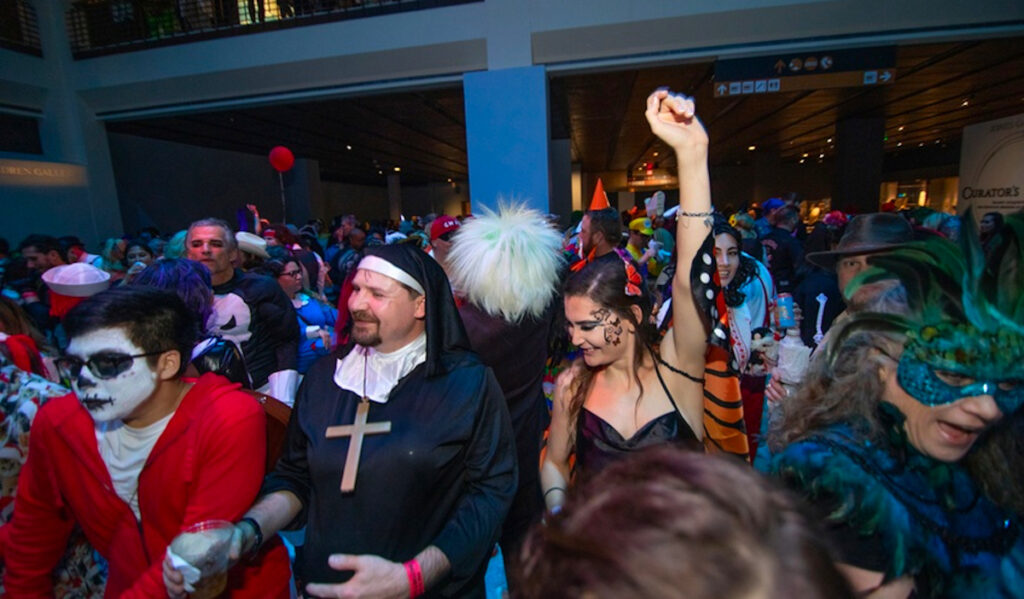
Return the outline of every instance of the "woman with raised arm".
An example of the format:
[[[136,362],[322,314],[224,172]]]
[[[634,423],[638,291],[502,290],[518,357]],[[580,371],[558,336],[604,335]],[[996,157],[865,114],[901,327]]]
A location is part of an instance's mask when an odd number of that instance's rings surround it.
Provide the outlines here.
[[[582,351],[582,357],[560,376],[556,386],[549,441],[541,475],[548,509],[560,507],[572,476],[589,477],[618,457],[652,445],[671,443],[700,451],[703,432],[703,382],[707,336],[718,317],[714,313],[712,213],[707,162],[708,136],[694,113],[694,100],[659,89],[647,99],[646,116],[653,132],[673,149],[677,158],[681,202],[678,214],[676,274],[672,282],[674,323],[660,345],[660,354],[653,349],[656,334],[651,319],[652,301],[632,260],[594,262],[570,277],[564,289],[565,316],[571,341]],[[714,331],[724,338],[724,330]]]

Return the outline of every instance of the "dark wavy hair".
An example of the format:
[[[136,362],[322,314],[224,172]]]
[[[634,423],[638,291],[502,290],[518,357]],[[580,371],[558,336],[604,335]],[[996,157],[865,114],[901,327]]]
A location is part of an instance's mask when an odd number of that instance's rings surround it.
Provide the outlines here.
[[[738,460],[684,451],[670,446],[660,446],[631,454],[614,463],[569,496],[561,511],[533,530],[523,545],[516,595],[522,599],[566,597],[658,599],[683,596],[693,599],[787,599],[794,597],[813,599],[852,599],[854,595],[833,561],[834,554],[803,508],[786,492]]]
[[[170,291],[177,294],[196,317],[200,327],[204,326],[213,310],[213,295],[210,274],[206,266],[198,262],[182,258],[165,258],[157,261],[141,271],[128,285],[133,286],[141,286]]]
[[[819,351],[811,361],[803,382],[795,394],[782,403],[768,435],[768,442],[773,451],[781,451],[788,444],[802,440],[827,427],[840,423],[848,423],[867,441],[878,440],[883,434],[878,407],[884,395],[885,384],[878,375],[881,368],[892,360],[898,360],[902,353],[905,335],[877,330],[862,330],[845,337],[842,330],[848,323],[843,321],[832,327],[830,344],[842,336],[841,346],[836,351],[836,359],[830,364],[825,351]],[[1024,515],[1024,483],[1018,473],[1024,466],[1024,408],[1007,415],[979,438],[963,461],[971,476],[990,499],[1018,516]],[[873,300],[873,308],[899,313],[902,289],[896,286]]]
[[[641,292],[639,296],[626,295],[627,274],[625,265],[628,261],[639,273],[639,268],[633,260],[616,250],[621,260],[600,260],[592,262],[569,278],[563,289],[564,298],[585,296],[595,303],[610,310],[619,317],[633,324],[637,331],[637,350],[633,357],[634,377],[640,388],[639,402],[643,395],[643,385],[639,377],[639,369],[646,353],[656,360],[652,347],[657,338],[657,331],[652,321],[653,301],[644,283],[640,285]],[[576,420],[589,392],[593,378],[593,370],[587,367],[579,368],[570,388],[571,397],[568,409],[570,426],[574,428]],[[631,306],[639,306],[642,318],[637,319]],[[574,432],[569,438],[575,439]]]
[[[745,303],[746,297],[741,288],[757,275],[757,266],[753,259],[740,253],[737,271],[732,280],[724,289],[724,297],[727,307],[737,307]],[[714,214],[713,234],[716,238],[720,234],[729,234],[735,241],[738,249],[742,250],[742,237],[738,230],[729,224],[725,216],[717,212]]]

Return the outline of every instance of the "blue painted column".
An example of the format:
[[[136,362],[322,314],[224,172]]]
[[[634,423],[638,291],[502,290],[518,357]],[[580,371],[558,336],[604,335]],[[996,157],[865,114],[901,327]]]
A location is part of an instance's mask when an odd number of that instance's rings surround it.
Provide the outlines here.
[[[530,66],[464,74],[464,89],[470,200],[473,212],[478,212],[483,205],[496,210],[498,198],[515,198],[545,213],[549,212],[550,185],[549,168],[549,122],[547,77],[543,66]]]

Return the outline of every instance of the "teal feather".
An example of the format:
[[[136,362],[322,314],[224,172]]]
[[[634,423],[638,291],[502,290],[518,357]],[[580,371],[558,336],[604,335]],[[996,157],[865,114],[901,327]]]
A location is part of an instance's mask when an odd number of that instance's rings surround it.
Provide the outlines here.
[[[998,263],[995,296],[996,309],[1007,326],[1011,326],[1020,331],[1024,325],[1024,215],[1016,214],[1006,218],[1002,232],[1003,242],[997,248],[998,255],[993,256],[993,262]]]
[[[967,268],[963,284],[963,302],[969,322],[982,331],[993,332],[1006,328],[1024,334],[1024,248],[1024,216],[1018,213],[1006,217],[1003,226],[987,255],[973,226],[964,227],[961,245]],[[973,212],[969,209],[965,216],[966,221],[973,223]]]
[[[886,560],[884,579],[885,583],[907,575],[914,576],[917,596],[928,598],[1020,597],[1020,581],[1024,580],[1024,545],[1010,515],[978,495],[968,474],[957,465],[935,461],[909,447],[903,427],[904,418],[895,406],[880,404],[884,435],[865,439],[850,423],[837,424],[790,445],[772,458],[771,473],[808,500],[830,506],[827,522],[841,523],[862,537],[875,537]]]
[[[904,509],[877,479],[859,466],[848,456],[814,440],[789,445],[785,451],[775,456],[772,463],[773,475],[782,479],[789,486],[815,500],[835,501],[836,506],[828,517],[829,521],[846,523],[863,536],[878,536],[882,539],[887,554],[893,557],[886,570],[886,580],[892,580],[909,573],[913,566],[907,559],[911,527]]]
[[[976,228],[971,224],[963,226],[961,243],[957,245],[941,237],[932,237],[868,257],[870,268],[856,276],[846,291],[849,295],[864,285],[887,279],[898,279],[906,290],[910,311],[909,320],[914,323],[908,330],[919,329],[926,325],[969,323],[982,334],[994,334],[1001,330],[1009,330],[1024,336],[1024,214],[1016,214],[1006,217],[1000,240],[996,241],[988,256],[983,249]],[[974,223],[969,211],[964,221]]]

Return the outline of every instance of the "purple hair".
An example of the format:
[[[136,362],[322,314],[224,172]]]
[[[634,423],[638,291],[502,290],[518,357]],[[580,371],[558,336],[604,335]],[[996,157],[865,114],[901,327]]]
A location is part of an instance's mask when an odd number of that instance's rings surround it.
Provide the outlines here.
[[[200,324],[204,326],[212,312],[213,302],[212,284],[209,271],[203,264],[183,258],[164,258],[155,262],[136,275],[130,284],[151,287],[175,292],[198,318]]]

